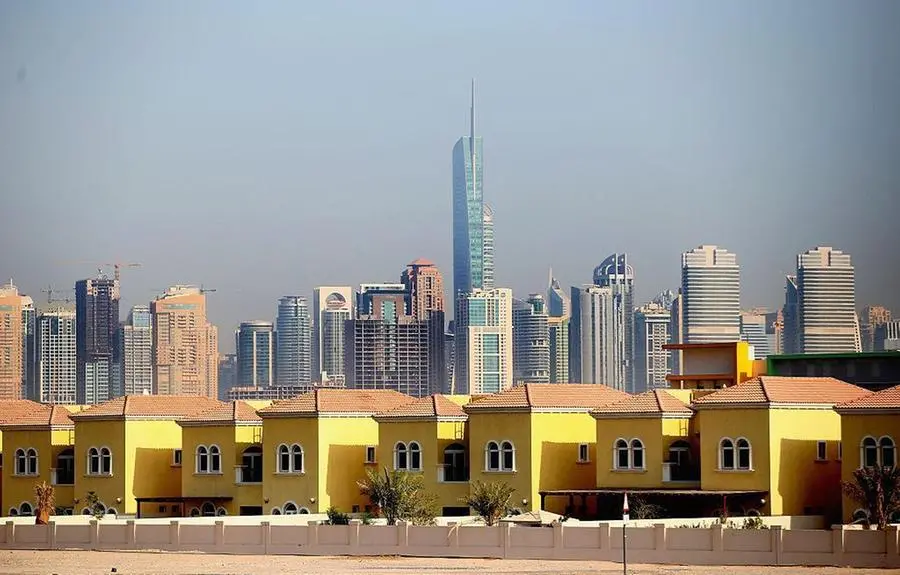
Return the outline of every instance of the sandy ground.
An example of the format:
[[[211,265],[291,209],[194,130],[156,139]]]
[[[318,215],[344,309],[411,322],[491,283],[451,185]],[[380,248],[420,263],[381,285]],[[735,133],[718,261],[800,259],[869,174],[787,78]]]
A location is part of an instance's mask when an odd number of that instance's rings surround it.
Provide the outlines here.
[[[386,557],[368,558],[277,556],[239,556],[137,552],[45,551],[0,551],[0,575],[19,574],[97,575],[114,573],[126,575],[152,574],[181,575],[253,575],[267,573],[296,574],[414,574],[481,573],[534,574],[543,573],[566,574],[622,574],[622,564],[599,562],[579,562],[457,559],[421,559]],[[730,574],[813,575],[881,575],[900,572],[884,570],[780,567],[694,567],[651,565],[629,566],[628,575],[665,575],[716,574],[726,572]]]

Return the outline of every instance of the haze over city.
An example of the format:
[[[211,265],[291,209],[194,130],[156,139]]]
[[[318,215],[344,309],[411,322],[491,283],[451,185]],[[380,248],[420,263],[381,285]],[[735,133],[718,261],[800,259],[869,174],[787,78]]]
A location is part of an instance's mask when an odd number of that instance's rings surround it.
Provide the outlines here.
[[[314,286],[396,280],[407,263],[421,256],[435,261],[448,281],[452,274],[451,148],[469,129],[469,81],[476,78],[476,127],[484,143],[484,197],[495,212],[496,286],[511,287],[518,297],[545,290],[549,266],[565,286],[590,282],[592,268],[612,252],[627,252],[635,271],[636,303],[680,284],[680,254],[702,243],[715,243],[738,255],[743,307],[782,305],[785,274],[794,271],[796,254],[821,244],[851,253],[856,271],[856,303],[900,308],[895,234],[900,186],[900,62],[900,4],[892,2],[602,3],[582,2],[500,4],[419,2],[114,4],[5,2],[0,8],[0,184],[3,202],[0,239],[6,247],[0,267],[37,301],[48,284],[61,289],[97,272],[91,262],[136,261],[143,267],[122,271],[122,310],[151,299],[172,283],[195,283],[218,289],[209,298],[209,319],[223,330],[220,347],[233,346],[227,334],[242,319],[271,319],[282,294],[310,295]]]

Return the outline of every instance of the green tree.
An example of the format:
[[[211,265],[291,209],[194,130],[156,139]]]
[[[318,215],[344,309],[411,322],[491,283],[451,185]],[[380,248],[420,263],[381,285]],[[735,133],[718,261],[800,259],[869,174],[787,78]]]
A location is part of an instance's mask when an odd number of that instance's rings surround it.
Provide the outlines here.
[[[437,513],[437,500],[434,495],[425,491],[422,474],[414,474],[385,468],[383,474],[373,470],[368,470],[366,479],[358,482],[361,493],[369,498],[371,502],[387,520],[388,525],[395,525],[398,520],[405,520],[417,525],[428,525],[433,523]]]
[[[348,525],[350,521],[350,515],[340,512],[336,507],[332,505],[326,510],[326,514],[328,518],[328,525]]]
[[[54,487],[43,480],[42,482],[35,484],[34,488],[35,498],[36,524],[47,524],[49,520],[49,516],[53,514],[55,510],[55,496]]]
[[[869,521],[877,525],[879,529],[885,529],[894,514],[900,512],[900,468],[895,466],[885,467],[877,464],[871,467],[864,467],[853,471],[853,481],[842,482],[842,489],[847,496],[861,505],[868,511]]]
[[[471,484],[470,494],[460,499],[476,512],[484,521],[486,525],[491,526],[496,525],[502,517],[508,514],[510,510],[510,499],[515,489],[505,482],[497,482],[485,483],[477,480]]]
[[[103,518],[105,511],[103,504],[99,500],[99,498],[94,491],[89,491],[85,497],[85,504],[88,509],[95,518],[99,520]]]

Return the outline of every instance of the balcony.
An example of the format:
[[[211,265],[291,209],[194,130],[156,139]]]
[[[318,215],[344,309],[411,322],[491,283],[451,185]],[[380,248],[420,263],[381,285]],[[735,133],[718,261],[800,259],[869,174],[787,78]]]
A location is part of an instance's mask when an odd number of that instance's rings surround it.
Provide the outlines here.
[[[469,480],[469,471],[467,467],[451,466],[444,464],[438,464],[438,483],[467,483]]]
[[[257,468],[241,466],[235,466],[235,483],[238,485],[257,485],[262,483],[262,470]]]
[[[698,467],[687,465],[680,465],[675,462],[663,462],[662,482],[679,484],[679,486],[688,486],[692,484],[699,486],[700,482],[700,476]]]

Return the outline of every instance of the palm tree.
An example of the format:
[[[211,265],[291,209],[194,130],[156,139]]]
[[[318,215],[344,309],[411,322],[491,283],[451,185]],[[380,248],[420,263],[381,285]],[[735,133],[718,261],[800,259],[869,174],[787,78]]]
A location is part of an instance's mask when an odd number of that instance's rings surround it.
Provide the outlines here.
[[[460,499],[477,513],[484,521],[487,526],[496,525],[503,516],[507,515],[510,509],[510,499],[514,491],[513,487],[504,482],[496,482],[486,483],[476,480],[472,485],[469,495]]]
[[[417,525],[425,525],[432,524],[437,514],[436,496],[424,490],[424,480],[421,474],[415,474],[395,470],[390,472],[386,467],[383,474],[373,470],[368,470],[366,480],[359,481],[358,485],[362,494],[367,496],[373,505],[377,507],[387,520],[388,525],[395,525],[398,520],[407,520]]]
[[[55,502],[55,496],[53,486],[44,481],[39,483],[35,484],[34,489],[36,506],[36,524],[42,525],[47,524],[49,520],[49,516],[53,514]]]
[[[895,466],[885,467],[877,464],[871,467],[863,467],[853,472],[853,481],[842,482],[843,491],[849,497],[863,506],[868,512],[870,522],[877,524],[879,529],[885,529],[888,523],[894,514],[900,512],[900,468]]]

